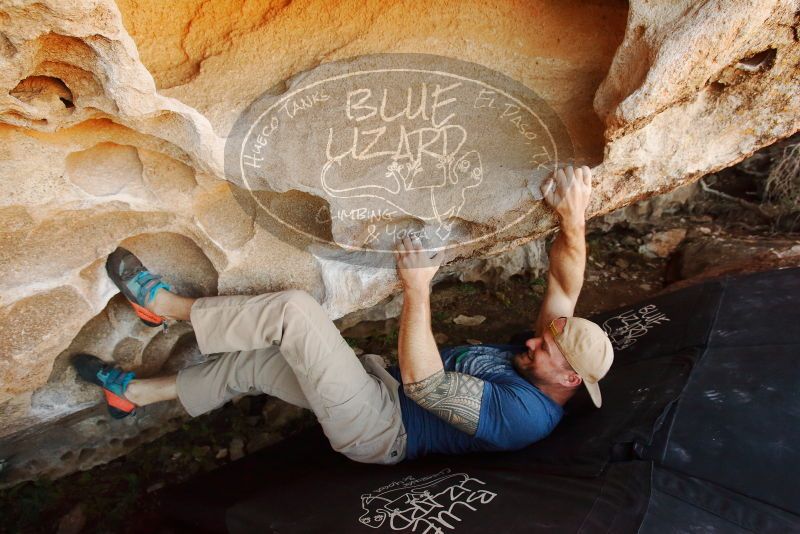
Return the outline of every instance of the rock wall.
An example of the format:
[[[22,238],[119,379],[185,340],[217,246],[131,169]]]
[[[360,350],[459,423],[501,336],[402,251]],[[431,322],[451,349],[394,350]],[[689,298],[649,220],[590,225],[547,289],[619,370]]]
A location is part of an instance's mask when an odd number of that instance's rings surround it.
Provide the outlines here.
[[[224,141],[239,114],[264,90],[335,60],[385,52],[435,54],[485,65],[535,90],[561,118],[575,147],[575,159],[593,165],[598,184],[591,215],[603,214],[733,164],[763,146],[800,129],[800,4],[797,0],[615,1],[546,1],[512,0],[432,2],[285,1],[159,2],[148,0],[0,0],[0,443],[0,456],[20,453],[30,432],[93,408],[99,397],[76,382],[64,362],[74,352],[89,351],[150,376],[197,361],[190,327],[181,325],[161,333],[141,326],[104,275],[103,260],[119,243],[131,249],[188,295],[254,293],[296,286],[310,291],[337,318],[387,299],[397,288],[391,271],[377,273],[328,260],[276,238],[257,223],[257,211],[238,202],[224,172]],[[541,204],[532,202],[533,214],[517,232],[470,249],[454,261],[468,260],[475,271],[474,258],[499,254],[548,233],[556,221]],[[271,202],[301,218],[312,218],[313,197],[289,191],[275,194]],[[29,474],[48,471],[23,454],[13,464]]]

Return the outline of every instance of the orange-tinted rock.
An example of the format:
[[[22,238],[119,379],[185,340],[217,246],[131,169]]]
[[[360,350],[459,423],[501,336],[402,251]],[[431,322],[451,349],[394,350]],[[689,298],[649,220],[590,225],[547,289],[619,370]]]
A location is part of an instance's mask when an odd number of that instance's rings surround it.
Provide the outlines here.
[[[104,257],[122,242],[129,245],[169,276],[176,287],[195,294],[255,292],[298,287],[315,294],[334,318],[385,300],[398,290],[394,273],[344,262],[347,253],[317,246],[319,241],[369,235],[369,224],[321,223],[317,215],[331,201],[288,175],[271,176],[277,188],[245,198],[225,179],[224,142],[240,113],[268,88],[287,89],[332,61],[382,53],[422,53],[458,59],[499,73],[533,90],[559,115],[575,147],[575,158],[593,166],[597,187],[590,215],[604,214],[733,164],[759,148],[800,130],[800,25],[795,1],[753,0],[736,5],[718,0],[696,2],[488,0],[438,2],[268,1],[259,2],[27,0],[0,6],[0,428],[20,430],[84,408],[92,400],[91,393],[76,386],[64,363],[71,351],[90,350],[152,373],[193,361],[188,329],[162,336],[142,328],[103,273]],[[536,245],[520,248],[555,227],[555,217],[517,180],[493,188],[458,221],[467,232],[490,232],[500,219],[522,206],[530,211],[514,232],[493,234],[460,257],[463,278],[486,279],[543,263]],[[273,224],[276,217],[301,228],[304,238],[286,239]],[[278,156],[301,169],[290,149]],[[508,258],[481,259],[513,249]],[[268,205],[272,219],[255,206]]]

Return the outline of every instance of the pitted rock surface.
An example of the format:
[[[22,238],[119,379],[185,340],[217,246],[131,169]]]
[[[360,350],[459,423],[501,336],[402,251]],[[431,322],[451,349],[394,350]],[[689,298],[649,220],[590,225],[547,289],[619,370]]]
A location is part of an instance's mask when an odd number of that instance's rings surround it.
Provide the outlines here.
[[[337,261],[336,249],[324,254],[280,240],[259,223],[258,207],[238,199],[224,172],[225,141],[237,118],[258,95],[285,82],[287,87],[332,61],[384,53],[424,53],[454,58],[490,68],[532,89],[559,115],[574,145],[575,159],[592,166],[597,186],[589,215],[602,215],[733,164],[760,148],[800,130],[800,5],[794,0],[643,2],[554,2],[511,0],[388,3],[306,1],[222,2],[130,0],[12,0],[0,2],[0,457],[25,449],[23,436],[71,417],[71,426],[82,411],[97,419],[98,392],[79,386],[65,362],[71,353],[89,351],[147,375],[176,370],[203,357],[191,351],[191,327],[185,324],[163,332],[142,327],[103,272],[105,257],[120,244],[131,248],[186,295],[251,293],[301,287],[319,299],[335,319],[387,300],[399,290],[393,273]],[[510,251],[510,270],[541,267],[536,245],[518,249],[553,230],[557,221],[543,205],[536,206],[522,233],[484,242],[453,260],[450,269],[469,279],[482,279],[504,266],[496,255]],[[275,211],[311,228],[320,197],[288,187],[265,194]],[[19,479],[45,473],[55,476],[86,465],[61,450],[6,463]],[[152,427],[148,437],[164,432],[159,422],[175,416],[174,405],[125,430],[125,438]],[[470,211],[465,223],[486,226],[505,215],[503,202]],[[78,452],[84,438],[102,450],[98,432],[69,432],[65,442]],[[506,199],[524,194],[522,183],[494,193]],[[117,442],[105,459],[128,450]],[[336,227],[318,229],[334,238],[342,234]],[[291,184],[291,176],[272,176],[276,183]]]

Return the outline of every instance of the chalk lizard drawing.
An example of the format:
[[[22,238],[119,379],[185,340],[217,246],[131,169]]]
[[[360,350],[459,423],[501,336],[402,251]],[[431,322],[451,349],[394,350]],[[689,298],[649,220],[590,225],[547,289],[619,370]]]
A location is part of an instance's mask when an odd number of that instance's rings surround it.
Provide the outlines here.
[[[479,186],[483,180],[483,168],[480,153],[476,150],[471,150],[459,155],[460,150],[466,141],[466,132],[462,126],[449,125],[439,128],[425,128],[409,133],[404,132],[404,136],[421,135],[425,131],[436,136],[425,143],[420,142],[416,155],[398,150],[391,158],[384,175],[387,181],[384,185],[373,183],[351,186],[337,185],[337,182],[344,182],[342,161],[349,152],[329,160],[322,166],[321,181],[323,188],[331,197],[347,199],[354,198],[377,198],[406,214],[428,222],[438,223],[436,234],[445,240],[452,230],[453,218],[458,217],[466,201],[466,191]],[[417,204],[410,206],[414,198],[408,192],[428,190],[429,200],[425,205]],[[449,151],[447,135],[453,135],[453,130],[461,136],[453,149]],[[432,152],[426,149],[436,141],[441,141],[441,153]],[[404,164],[401,159],[409,159]]]

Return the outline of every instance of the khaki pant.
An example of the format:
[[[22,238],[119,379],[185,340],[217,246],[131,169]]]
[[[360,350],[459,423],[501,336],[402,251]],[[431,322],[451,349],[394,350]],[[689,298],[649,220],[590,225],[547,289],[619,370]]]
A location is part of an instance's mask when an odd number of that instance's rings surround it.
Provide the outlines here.
[[[380,364],[380,357],[370,354],[359,360],[319,304],[307,293],[298,289],[255,296],[233,296],[200,298],[193,304],[190,315],[200,350],[205,354],[224,353],[218,358],[182,370],[177,377],[177,396],[190,415],[196,416],[217,408],[238,394],[262,392],[313,411],[334,449],[358,462],[392,464],[405,458],[406,439],[398,398],[399,383]]]

